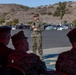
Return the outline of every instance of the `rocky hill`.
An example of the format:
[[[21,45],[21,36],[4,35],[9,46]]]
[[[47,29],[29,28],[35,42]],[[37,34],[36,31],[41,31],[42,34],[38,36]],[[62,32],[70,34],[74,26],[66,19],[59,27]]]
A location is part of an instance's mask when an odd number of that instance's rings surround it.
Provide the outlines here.
[[[41,18],[43,22],[53,24],[59,24],[60,22],[60,17],[55,17],[52,15],[55,11],[57,6],[58,6],[58,3],[52,5],[50,5],[52,4],[44,6],[34,7],[33,8],[21,5],[15,4],[0,4],[0,19],[5,18],[5,19],[10,21],[15,19],[19,19],[19,23],[24,23],[25,24],[31,22],[33,18],[33,14],[35,13],[39,13]],[[67,2],[67,7],[66,8],[68,9],[66,13],[63,18],[63,22],[65,20],[71,23],[72,21],[76,19],[76,2]]]

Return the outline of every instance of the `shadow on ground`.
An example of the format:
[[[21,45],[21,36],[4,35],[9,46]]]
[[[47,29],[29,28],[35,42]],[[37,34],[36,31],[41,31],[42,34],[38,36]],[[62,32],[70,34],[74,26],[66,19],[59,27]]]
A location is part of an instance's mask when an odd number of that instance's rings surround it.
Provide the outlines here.
[[[48,71],[49,70],[55,70],[55,66],[56,62],[57,59],[59,54],[46,54],[48,55],[43,55],[42,59],[43,57],[42,61],[44,61],[46,65]]]

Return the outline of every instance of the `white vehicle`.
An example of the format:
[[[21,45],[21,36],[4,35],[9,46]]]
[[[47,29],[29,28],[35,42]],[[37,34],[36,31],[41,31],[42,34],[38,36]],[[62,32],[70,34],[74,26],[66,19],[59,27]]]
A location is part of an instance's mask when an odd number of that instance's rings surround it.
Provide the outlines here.
[[[58,25],[57,28],[57,30],[63,30],[63,26]]]
[[[69,28],[68,25],[69,24],[65,24],[64,26],[63,24],[63,29],[65,29],[65,30]]]
[[[12,26],[12,30],[16,30],[16,27],[14,26]]]

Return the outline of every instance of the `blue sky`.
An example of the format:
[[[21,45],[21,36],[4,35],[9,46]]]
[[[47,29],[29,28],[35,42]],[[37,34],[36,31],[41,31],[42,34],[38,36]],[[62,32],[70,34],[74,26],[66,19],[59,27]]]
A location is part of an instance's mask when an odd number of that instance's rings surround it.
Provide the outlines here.
[[[23,6],[35,7],[43,5],[55,4],[55,3],[67,1],[76,1],[76,0],[0,0],[0,4],[6,4],[4,3],[8,4],[11,3],[25,5]]]

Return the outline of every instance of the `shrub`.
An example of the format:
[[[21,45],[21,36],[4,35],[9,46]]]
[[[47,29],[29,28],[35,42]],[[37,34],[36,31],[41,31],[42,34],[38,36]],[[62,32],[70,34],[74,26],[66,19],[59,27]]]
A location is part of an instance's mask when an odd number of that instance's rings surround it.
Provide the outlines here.
[[[52,12],[49,12],[46,14],[51,15],[52,15]]]

